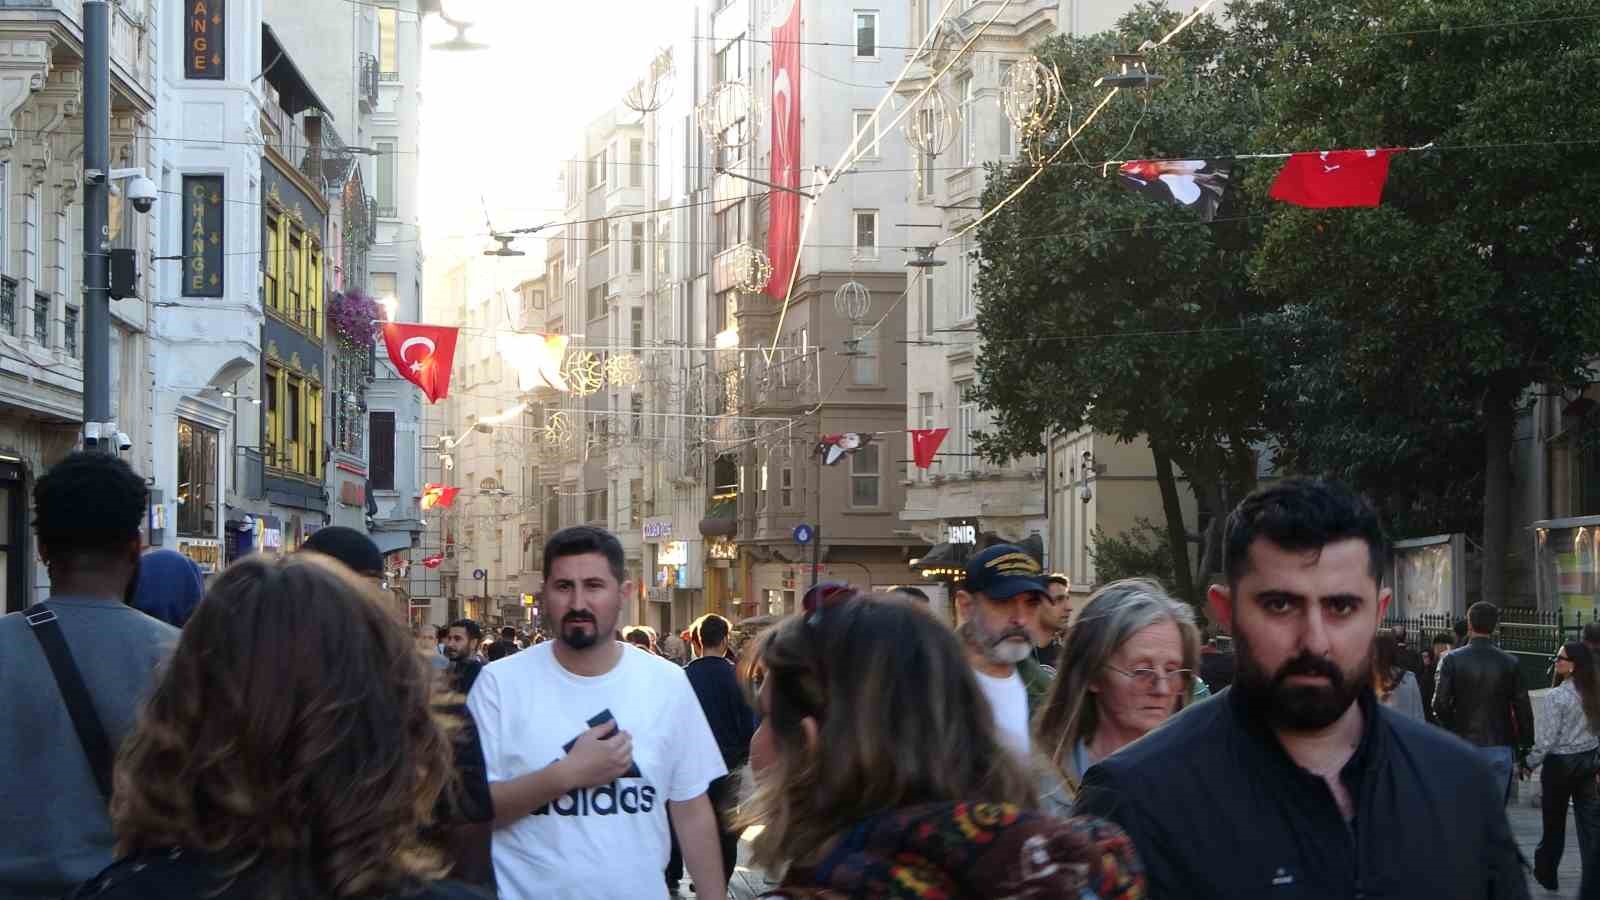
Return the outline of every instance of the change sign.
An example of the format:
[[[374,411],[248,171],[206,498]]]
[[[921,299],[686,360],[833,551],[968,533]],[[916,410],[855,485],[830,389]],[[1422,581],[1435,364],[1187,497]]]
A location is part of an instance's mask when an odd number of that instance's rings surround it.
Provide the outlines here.
[[[187,297],[222,297],[224,292],[223,271],[224,254],[223,249],[224,220],[223,199],[224,183],[223,176],[184,176],[183,181],[184,274],[182,294]]]
[[[185,37],[184,42],[185,78],[221,80],[225,78],[226,41],[225,20],[225,0],[181,0],[188,14],[184,17]]]

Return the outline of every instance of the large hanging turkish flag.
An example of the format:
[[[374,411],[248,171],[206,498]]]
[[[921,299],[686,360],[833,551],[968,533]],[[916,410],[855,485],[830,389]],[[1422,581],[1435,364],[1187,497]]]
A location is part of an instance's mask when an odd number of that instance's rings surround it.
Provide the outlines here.
[[[1308,152],[1292,154],[1280,172],[1270,190],[1270,196],[1280,201],[1311,208],[1374,207],[1380,205],[1388,174],[1391,156],[1402,151],[1396,148],[1388,149]]]
[[[912,439],[914,463],[920,469],[927,469],[931,467],[939,447],[950,430],[946,428],[934,428],[932,429],[911,429],[909,433]]]
[[[772,265],[772,275],[765,290],[774,299],[785,299],[797,261],[801,223],[800,208],[800,181],[801,123],[800,85],[800,2],[791,0],[789,15],[772,32],[771,147],[769,176],[772,184],[789,190],[769,190],[769,224],[767,253]]]
[[[389,358],[401,375],[418,386],[431,403],[435,403],[447,395],[454,355],[459,332],[457,328],[405,323],[384,323],[382,330]]]

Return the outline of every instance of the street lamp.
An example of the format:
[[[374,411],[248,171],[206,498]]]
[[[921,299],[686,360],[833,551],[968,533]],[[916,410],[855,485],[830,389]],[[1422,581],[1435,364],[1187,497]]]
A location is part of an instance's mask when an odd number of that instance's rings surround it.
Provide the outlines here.
[[[425,13],[429,11],[437,12],[441,19],[456,29],[456,35],[448,40],[431,45],[432,49],[446,51],[474,51],[486,49],[489,45],[469,39],[466,35],[467,30],[482,20],[484,9],[483,0],[424,0],[419,11]]]

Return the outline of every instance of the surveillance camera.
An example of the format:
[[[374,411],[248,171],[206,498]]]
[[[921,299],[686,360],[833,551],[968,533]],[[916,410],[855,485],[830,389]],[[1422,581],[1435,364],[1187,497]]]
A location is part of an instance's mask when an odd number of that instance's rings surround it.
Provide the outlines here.
[[[117,446],[120,451],[125,452],[133,448],[133,443],[131,439],[126,433],[118,431],[115,436]]]
[[[126,191],[127,197],[137,212],[141,214],[149,213],[155,204],[158,194],[158,187],[154,181],[144,175],[140,175],[130,179]]]

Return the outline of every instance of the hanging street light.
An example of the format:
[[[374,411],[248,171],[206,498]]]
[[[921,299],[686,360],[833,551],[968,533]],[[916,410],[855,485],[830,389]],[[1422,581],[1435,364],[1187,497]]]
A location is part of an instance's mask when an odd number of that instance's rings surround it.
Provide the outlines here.
[[[483,14],[487,11],[483,0],[421,0],[418,11],[423,14],[434,11],[445,22],[456,29],[455,37],[431,45],[431,49],[449,52],[467,52],[487,49],[489,45],[469,39],[466,34],[467,30],[483,20]]]
[[[1166,80],[1165,76],[1149,72],[1144,57],[1140,54],[1114,54],[1111,61],[1119,67],[1118,71],[1102,77],[1094,83],[1094,87],[1108,87],[1133,90],[1146,90],[1156,87]]]

